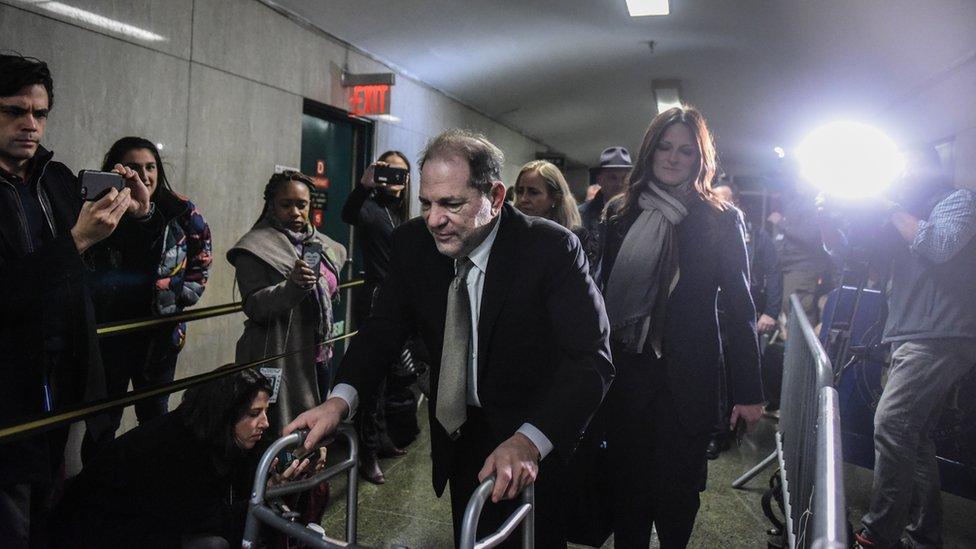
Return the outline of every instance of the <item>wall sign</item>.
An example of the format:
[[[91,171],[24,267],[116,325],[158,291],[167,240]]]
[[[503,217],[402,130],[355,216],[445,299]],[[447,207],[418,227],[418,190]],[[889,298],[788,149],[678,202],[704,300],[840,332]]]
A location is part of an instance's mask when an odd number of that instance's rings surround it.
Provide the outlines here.
[[[390,115],[392,88],[395,83],[395,73],[354,74],[343,72],[341,76],[341,83],[347,90],[347,106],[350,113],[357,116],[380,115]]]
[[[348,109],[350,113],[357,116],[390,114],[390,95],[391,87],[388,85],[362,85],[349,88],[348,103]]]

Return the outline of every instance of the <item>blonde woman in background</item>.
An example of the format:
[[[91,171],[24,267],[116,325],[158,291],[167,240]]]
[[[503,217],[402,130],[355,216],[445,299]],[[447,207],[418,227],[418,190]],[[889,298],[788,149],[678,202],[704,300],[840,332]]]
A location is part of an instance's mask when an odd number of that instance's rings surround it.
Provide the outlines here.
[[[542,217],[553,221],[571,231],[580,239],[590,265],[591,274],[599,254],[597,242],[583,227],[576,200],[571,193],[567,182],[560,169],[550,162],[543,160],[534,160],[523,165],[514,185],[515,195],[514,203],[517,209],[527,215]]]

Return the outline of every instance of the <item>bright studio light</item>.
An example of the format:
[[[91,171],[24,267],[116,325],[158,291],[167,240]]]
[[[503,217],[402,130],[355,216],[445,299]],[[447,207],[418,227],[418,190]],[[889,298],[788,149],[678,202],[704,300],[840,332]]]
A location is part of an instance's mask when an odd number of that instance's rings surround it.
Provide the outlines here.
[[[827,124],[814,130],[804,138],[795,153],[801,167],[801,175],[825,193],[846,198],[864,198],[881,194],[904,170],[904,160],[893,141],[881,131],[862,123],[840,121]]]

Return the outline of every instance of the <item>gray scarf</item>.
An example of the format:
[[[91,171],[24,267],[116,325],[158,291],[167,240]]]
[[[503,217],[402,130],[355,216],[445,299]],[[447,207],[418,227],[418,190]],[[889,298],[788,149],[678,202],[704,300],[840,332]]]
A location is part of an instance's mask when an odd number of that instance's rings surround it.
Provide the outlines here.
[[[662,356],[662,341],[665,307],[669,296],[679,280],[678,255],[675,228],[688,213],[687,208],[676,198],[665,192],[652,182],[648,182],[638,201],[642,211],[625,236],[612,269],[606,291],[606,307],[611,326],[612,338],[622,344],[626,352],[641,353],[649,335],[653,349],[658,358]]]

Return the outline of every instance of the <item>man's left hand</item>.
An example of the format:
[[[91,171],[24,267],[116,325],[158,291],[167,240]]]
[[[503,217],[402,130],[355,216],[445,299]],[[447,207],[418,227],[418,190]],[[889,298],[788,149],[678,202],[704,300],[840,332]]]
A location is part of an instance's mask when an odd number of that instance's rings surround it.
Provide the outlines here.
[[[762,417],[764,412],[764,404],[737,404],[733,406],[730,422],[730,430],[735,430],[736,423],[740,417],[746,421],[747,425],[750,430]]]
[[[127,211],[128,215],[138,218],[145,218],[150,212],[150,194],[149,189],[141,179],[137,172],[121,164],[116,164],[112,171],[122,176],[131,193],[129,205]]]
[[[538,474],[539,451],[529,438],[521,433],[517,433],[497,447],[487,459],[478,477],[480,483],[493,474],[497,476],[491,498],[494,503],[502,500],[513,499],[527,486],[534,483]]]

